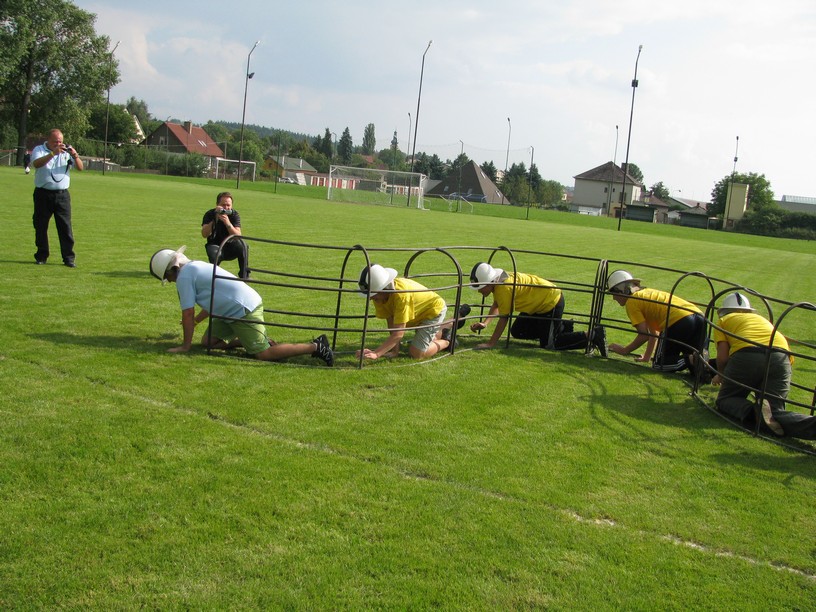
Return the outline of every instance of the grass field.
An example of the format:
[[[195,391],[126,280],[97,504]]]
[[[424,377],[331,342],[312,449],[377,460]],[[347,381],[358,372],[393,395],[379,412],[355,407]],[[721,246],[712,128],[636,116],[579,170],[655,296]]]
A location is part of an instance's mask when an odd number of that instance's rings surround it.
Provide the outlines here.
[[[148,257],[159,248],[187,245],[190,257],[204,258],[200,218],[230,184],[85,172],[72,176],[77,269],[61,266],[54,227],[49,265],[33,266],[32,178],[16,168],[0,168],[6,199],[6,237],[0,246],[2,323],[0,462],[0,608],[7,609],[231,608],[666,609],[762,610],[812,608],[816,592],[816,459],[741,433],[690,397],[682,377],[657,374],[626,359],[541,351],[513,343],[508,350],[470,351],[419,365],[403,358],[354,369],[355,334],[340,334],[338,368],[313,367],[309,357],[278,365],[220,356],[167,354],[181,340],[176,290],[148,276]],[[411,253],[376,247],[495,246],[589,258],[520,254],[518,268],[564,282],[591,283],[600,258],[704,272],[788,301],[815,301],[814,244],[628,222],[616,233],[615,221],[533,210],[529,220],[488,216],[496,207],[465,214],[326,202],[302,186],[245,184],[233,195],[247,235],[283,241],[373,248],[379,262],[401,268]],[[345,251],[252,244],[252,266],[337,277]],[[266,306],[305,312],[333,311],[333,294],[260,286]],[[797,312],[787,328],[795,338],[816,342],[815,318]],[[650,287],[669,287],[677,274],[635,266]],[[273,328],[276,339],[304,341],[315,335],[308,329]],[[705,301],[706,284],[691,278],[681,294]],[[466,270],[489,251],[454,250]],[[585,294],[569,293],[568,311],[588,308]],[[611,341],[626,341],[632,333],[612,321]],[[813,362],[804,362],[794,376],[814,382]],[[417,266],[434,270],[445,258],[430,253]],[[620,319],[622,311],[608,299],[603,316]],[[360,297],[348,296],[343,309],[363,309]],[[362,262],[355,253],[349,267],[355,276]],[[465,336],[463,350],[479,341]]]

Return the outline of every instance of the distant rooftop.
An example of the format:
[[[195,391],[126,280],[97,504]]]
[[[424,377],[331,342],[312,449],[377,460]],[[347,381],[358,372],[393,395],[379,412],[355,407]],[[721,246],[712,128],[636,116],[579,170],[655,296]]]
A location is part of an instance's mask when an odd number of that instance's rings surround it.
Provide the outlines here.
[[[788,195],[783,195],[781,201],[782,202],[787,202],[801,204],[807,204],[816,205],[816,197],[811,197]]]

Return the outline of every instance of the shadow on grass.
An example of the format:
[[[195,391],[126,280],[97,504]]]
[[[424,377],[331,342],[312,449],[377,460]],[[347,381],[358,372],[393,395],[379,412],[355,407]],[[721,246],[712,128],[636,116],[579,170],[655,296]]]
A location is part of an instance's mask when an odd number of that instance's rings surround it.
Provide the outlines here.
[[[149,272],[133,270],[122,270],[118,271],[98,272],[91,273],[94,275],[104,276],[110,278],[135,278],[154,279]]]
[[[164,352],[170,347],[178,344],[178,334],[163,334],[155,338],[142,338],[134,336],[88,335],[84,335],[65,333],[39,333],[30,335],[33,338],[59,345],[69,345],[143,352]]]

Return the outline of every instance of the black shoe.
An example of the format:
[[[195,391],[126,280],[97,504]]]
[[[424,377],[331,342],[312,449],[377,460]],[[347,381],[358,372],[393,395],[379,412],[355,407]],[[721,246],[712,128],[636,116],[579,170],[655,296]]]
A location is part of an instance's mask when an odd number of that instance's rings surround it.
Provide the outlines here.
[[[451,343],[452,328],[448,327],[448,328],[443,329],[441,335],[441,339]],[[453,342],[454,348],[458,348],[458,339]]]
[[[76,265],[74,261],[68,261],[64,262],[64,264],[66,267],[72,268],[76,268]]]
[[[45,265],[46,263],[46,261],[44,260],[37,260],[35,259],[36,266],[37,265]]]
[[[605,358],[608,356],[608,349],[605,328],[599,325],[594,328],[591,335],[591,345],[598,350],[601,356]]]
[[[310,356],[323,360],[330,368],[334,363],[334,357],[332,349],[331,350],[327,336],[324,334],[311,341],[316,345],[316,349]]]
[[[457,329],[461,329],[466,323],[466,317],[470,314],[471,310],[471,306],[468,304],[461,304],[458,311],[457,318]]]

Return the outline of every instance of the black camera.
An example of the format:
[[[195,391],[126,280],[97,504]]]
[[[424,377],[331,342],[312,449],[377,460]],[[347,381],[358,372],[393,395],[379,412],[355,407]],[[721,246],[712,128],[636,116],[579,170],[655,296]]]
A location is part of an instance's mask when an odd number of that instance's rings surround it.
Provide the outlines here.
[[[223,214],[229,216],[233,214],[233,210],[220,207],[216,207],[215,211],[217,215]]]

